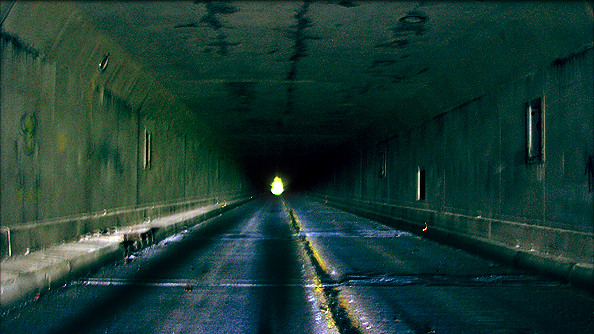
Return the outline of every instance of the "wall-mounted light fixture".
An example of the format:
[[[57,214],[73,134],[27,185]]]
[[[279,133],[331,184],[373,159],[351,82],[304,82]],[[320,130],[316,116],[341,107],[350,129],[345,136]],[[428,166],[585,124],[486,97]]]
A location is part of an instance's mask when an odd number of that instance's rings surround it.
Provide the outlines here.
[[[416,196],[417,201],[421,201],[426,199],[426,171],[420,167],[418,167],[417,172],[417,198]]]
[[[107,54],[105,54],[103,58],[99,64],[99,71],[102,72],[106,70],[109,61],[110,55],[108,52]]]

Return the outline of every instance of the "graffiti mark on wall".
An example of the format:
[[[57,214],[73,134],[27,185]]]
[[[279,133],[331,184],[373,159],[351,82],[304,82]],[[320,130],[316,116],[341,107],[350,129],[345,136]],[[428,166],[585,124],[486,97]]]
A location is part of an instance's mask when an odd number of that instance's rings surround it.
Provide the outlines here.
[[[100,144],[97,151],[98,157],[102,164],[105,164],[109,169],[113,168],[116,172],[120,174],[124,173],[125,168],[122,159],[119,149],[111,144],[108,139],[104,139]]]
[[[29,114],[25,113],[21,118],[20,127],[21,125],[21,134],[24,140],[23,151],[24,155],[31,156],[35,152],[36,144],[35,133],[36,135],[37,122],[36,118],[34,114]]]
[[[23,183],[25,183],[23,178],[21,178],[24,182],[20,182],[20,186],[17,190],[17,201],[19,202],[38,203],[41,197],[40,183],[37,177],[33,185],[28,187]]]
[[[41,187],[39,166],[37,137],[38,123],[35,112],[31,113],[24,113],[21,117],[16,129],[20,134],[20,140],[15,140],[16,165],[17,169],[16,176],[16,201],[19,209],[15,210],[15,219],[19,219],[23,222],[38,219],[39,212],[38,204],[41,197]]]
[[[58,153],[63,153],[66,151],[67,145],[67,139],[65,134],[63,133],[62,133],[58,135],[56,145],[56,149]]]

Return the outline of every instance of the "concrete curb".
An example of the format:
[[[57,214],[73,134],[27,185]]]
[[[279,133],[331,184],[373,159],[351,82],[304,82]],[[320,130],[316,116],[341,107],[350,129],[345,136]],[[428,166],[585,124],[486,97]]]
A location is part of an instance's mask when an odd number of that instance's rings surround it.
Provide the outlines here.
[[[130,252],[139,250],[172,235],[248,202],[252,198],[247,198],[208,206],[176,214],[170,215],[129,227],[110,235],[98,235],[36,251],[26,255],[16,256],[3,260],[0,264],[0,310],[5,311],[17,306],[52,288],[57,287],[86,273],[91,272],[110,262],[123,257]]]
[[[186,200],[179,202],[167,202],[155,203],[137,207],[121,207],[102,211],[38,221],[34,221],[19,225],[11,226],[3,225],[0,230],[0,260],[13,256],[21,255],[54,246],[54,245],[76,241],[83,235],[98,232],[107,233],[116,229],[123,229],[139,222],[188,211],[198,208],[219,204],[225,200],[217,196],[212,198]],[[237,199],[243,197],[231,197]]]
[[[321,203],[401,229],[405,230],[441,243],[445,244],[519,268],[525,269],[544,276],[554,279],[563,283],[567,283],[594,294],[594,264],[582,263],[566,258],[520,248],[515,248],[489,240],[450,231],[436,227],[423,231],[425,224],[406,220],[384,214],[334,201],[320,197],[313,197],[318,199]]]
[[[49,289],[53,288],[87,272],[93,270],[106,263],[124,255],[123,236],[98,236],[79,242],[65,244],[34,252],[26,255],[8,259],[2,262],[0,276],[1,280],[0,303],[2,310],[8,309]]]

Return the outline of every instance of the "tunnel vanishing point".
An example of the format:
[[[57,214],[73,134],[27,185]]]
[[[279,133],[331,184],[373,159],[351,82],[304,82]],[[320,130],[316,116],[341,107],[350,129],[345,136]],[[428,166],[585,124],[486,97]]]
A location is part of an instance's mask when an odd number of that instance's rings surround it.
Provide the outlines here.
[[[594,287],[594,109],[593,100],[594,18],[592,2],[386,1],[205,1],[155,2],[2,1],[0,9],[1,77],[0,104],[0,255],[4,261],[95,234],[114,235],[162,215],[213,205],[219,212],[268,194],[275,176],[282,178],[286,193],[305,195],[317,201],[449,244],[544,274],[589,290]],[[138,234],[138,240],[152,241],[163,229],[154,226]]]

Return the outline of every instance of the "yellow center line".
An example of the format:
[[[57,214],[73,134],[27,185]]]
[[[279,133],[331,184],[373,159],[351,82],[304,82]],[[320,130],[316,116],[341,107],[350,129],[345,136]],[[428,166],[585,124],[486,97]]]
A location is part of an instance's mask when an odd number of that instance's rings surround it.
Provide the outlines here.
[[[286,212],[298,233],[301,235],[304,241],[299,243],[305,259],[307,259],[313,274],[314,288],[314,293],[324,313],[330,329],[341,332],[334,318],[338,315],[333,314],[329,299],[324,288],[334,289],[327,284],[323,284],[320,276],[315,269],[314,261],[322,272],[324,276],[329,277],[329,266],[320,254],[321,253],[304,232],[302,223],[294,212],[283,199],[283,205]],[[357,330],[362,327],[358,320],[355,313],[350,304],[339,290],[336,296],[338,305],[343,310],[339,313],[346,313],[347,319],[351,326]],[[307,256],[306,244],[311,254],[311,258]]]
[[[339,333],[338,327],[331,312],[330,304],[324,291],[324,285],[320,277],[317,273],[311,260],[307,253],[307,251],[303,242],[297,242],[301,254],[309,266],[312,277],[314,297],[318,303],[320,308],[324,315],[328,329],[334,332]],[[301,223],[284,199],[282,200],[285,211],[297,233],[302,233],[303,231]],[[327,267],[318,254],[316,259],[324,272],[327,273]]]

